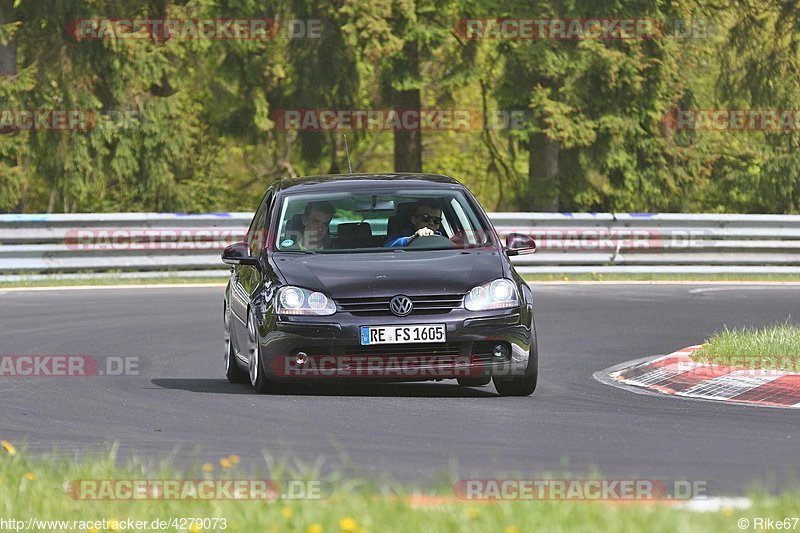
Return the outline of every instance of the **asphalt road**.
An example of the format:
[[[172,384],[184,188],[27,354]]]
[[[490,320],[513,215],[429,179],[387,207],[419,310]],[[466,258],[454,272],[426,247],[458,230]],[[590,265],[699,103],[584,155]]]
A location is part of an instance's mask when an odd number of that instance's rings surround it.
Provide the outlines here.
[[[772,490],[800,485],[800,412],[640,395],[603,384],[591,378],[594,372],[628,360],[669,352],[700,341],[723,325],[754,325],[800,318],[800,286],[714,286],[700,285],[574,285],[534,286],[535,308],[540,339],[540,387],[531,398],[499,398],[491,385],[478,389],[460,389],[454,381],[399,384],[347,384],[286,396],[260,396],[245,386],[228,384],[222,372],[222,288],[184,288],[69,290],[0,293],[0,355],[31,354],[139,357],[139,376],[49,377],[0,377],[0,439],[27,443],[30,450],[96,451],[117,440],[123,453],[153,458],[169,455],[183,462],[212,460],[236,452],[247,469],[265,465],[263,455],[295,457],[307,462],[323,457],[324,468],[424,484],[444,475],[454,478],[519,476],[530,478],[547,473],[585,474],[595,468],[608,477],[703,480],[718,494],[740,494],[755,483]]]

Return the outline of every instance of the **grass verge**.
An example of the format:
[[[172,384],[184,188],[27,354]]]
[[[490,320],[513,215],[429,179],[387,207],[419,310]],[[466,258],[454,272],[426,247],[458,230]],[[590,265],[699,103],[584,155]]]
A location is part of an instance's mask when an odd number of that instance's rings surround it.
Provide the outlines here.
[[[751,525],[756,517],[769,517],[776,520],[800,515],[800,493],[787,492],[779,496],[752,493],[753,506],[745,510],[724,507],[718,511],[701,513],[678,508],[663,503],[635,502],[625,505],[591,501],[535,501],[471,502],[452,498],[453,488],[445,485],[438,493],[442,498],[424,502],[397,486],[382,486],[334,475],[327,483],[321,499],[291,499],[260,501],[150,499],[141,501],[97,500],[76,499],[64,489],[75,480],[262,479],[258,474],[240,471],[236,456],[221,457],[220,464],[207,464],[179,471],[163,463],[152,468],[137,460],[118,466],[112,454],[75,460],[65,456],[32,457],[4,442],[0,448],[0,518],[11,519],[68,520],[67,528],[52,525],[42,530],[89,531],[116,530],[109,526],[74,528],[72,521],[124,521],[129,519],[147,522],[177,518],[211,519],[184,525],[183,531],[290,531],[311,533],[391,531],[414,532],[493,532],[516,533],[522,531],[736,531],[738,520],[747,519]],[[291,479],[311,480],[319,474],[311,470],[292,471],[283,463],[269,463],[267,478],[284,483]],[[161,531],[178,531],[182,527],[167,527]],[[13,530],[6,521],[5,530]]]
[[[712,336],[700,349],[694,352],[691,356],[695,361],[749,368],[776,369],[800,373],[800,327],[787,323],[783,323],[762,328],[747,327],[730,329],[726,327]]]

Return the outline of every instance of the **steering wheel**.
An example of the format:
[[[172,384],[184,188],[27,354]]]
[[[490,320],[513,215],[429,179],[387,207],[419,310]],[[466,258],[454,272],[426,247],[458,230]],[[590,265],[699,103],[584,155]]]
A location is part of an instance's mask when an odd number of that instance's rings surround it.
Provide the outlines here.
[[[449,238],[439,235],[432,235],[428,236],[420,236],[410,241],[406,248],[426,249],[445,248],[453,248],[454,245]]]

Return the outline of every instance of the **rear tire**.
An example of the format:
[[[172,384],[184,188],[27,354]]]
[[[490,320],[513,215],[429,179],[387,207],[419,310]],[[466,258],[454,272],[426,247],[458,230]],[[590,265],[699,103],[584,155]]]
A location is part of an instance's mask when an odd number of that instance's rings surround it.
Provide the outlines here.
[[[463,387],[479,387],[487,385],[490,383],[491,379],[488,375],[487,377],[475,377],[457,378],[458,384]]]
[[[226,304],[224,315],[225,343],[225,365],[226,377],[230,383],[240,384],[249,382],[247,373],[239,367],[236,356],[234,352],[231,334],[231,319],[229,307]]]

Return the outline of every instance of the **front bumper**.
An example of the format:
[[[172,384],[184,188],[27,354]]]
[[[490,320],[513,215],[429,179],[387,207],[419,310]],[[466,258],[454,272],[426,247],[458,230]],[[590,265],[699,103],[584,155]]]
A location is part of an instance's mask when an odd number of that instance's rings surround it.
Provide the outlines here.
[[[273,378],[363,378],[407,381],[488,376],[522,376],[532,371],[529,359],[536,356],[536,342],[530,307],[522,307],[476,312],[460,309],[434,314],[413,314],[407,317],[384,316],[357,316],[344,312],[322,317],[310,316],[278,316],[266,312],[260,331],[261,352],[266,373]],[[446,343],[409,343],[360,346],[360,330],[361,326],[401,326],[411,324],[446,324]],[[493,347],[499,344],[506,346],[508,354],[504,359],[493,356]],[[298,363],[298,354],[305,354],[305,363]]]

